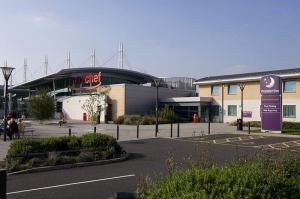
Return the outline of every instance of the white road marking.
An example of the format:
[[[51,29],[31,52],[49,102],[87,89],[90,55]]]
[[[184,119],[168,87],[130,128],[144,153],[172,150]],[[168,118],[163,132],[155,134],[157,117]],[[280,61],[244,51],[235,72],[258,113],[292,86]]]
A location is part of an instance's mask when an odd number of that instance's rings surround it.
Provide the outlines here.
[[[92,180],[88,181],[84,181],[72,183],[66,184],[57,185],[45,187],[31,189],[25,190],[16,191],[7,193],[6,195],[16,194],[20,193],[36,191],[41,190],[57,188],[62,187],[75,185],[82,184],[90,183],[95,182],[111,180],[118,179],[122,178],[135,177],[135,174],[128,174],[130,175],[119,176],[107,178]]]

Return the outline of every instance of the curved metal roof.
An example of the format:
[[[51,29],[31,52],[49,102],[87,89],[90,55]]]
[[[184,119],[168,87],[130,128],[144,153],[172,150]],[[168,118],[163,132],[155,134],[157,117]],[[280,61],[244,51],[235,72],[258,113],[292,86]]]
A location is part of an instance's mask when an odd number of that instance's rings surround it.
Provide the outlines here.
[[[136,84],[142,84],[150,82],[153,82],[154,76],[139,72],[125,69],[112,68],[96,67],[85,67],[83,68],[77,68],[63,69],[56,73],[43,77],[18,85],[14,86],[14,88],[30,88],[45,85],[43,84],[48,84],[54,80],[52,79],[58,80],[79,76],[83,74],[101,72],[104,76],[111,77],[115,77],[130,81]]]

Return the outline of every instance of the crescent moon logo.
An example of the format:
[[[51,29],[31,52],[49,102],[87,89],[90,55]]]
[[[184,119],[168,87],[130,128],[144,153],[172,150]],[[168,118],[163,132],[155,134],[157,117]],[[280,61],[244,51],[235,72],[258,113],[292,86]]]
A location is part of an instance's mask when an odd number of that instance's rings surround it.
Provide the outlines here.
[[[270,78],[270,82],[271,83],[267,84],[266,85],[267,88],[271,88],[275,85],[275,81],[271,76]]]

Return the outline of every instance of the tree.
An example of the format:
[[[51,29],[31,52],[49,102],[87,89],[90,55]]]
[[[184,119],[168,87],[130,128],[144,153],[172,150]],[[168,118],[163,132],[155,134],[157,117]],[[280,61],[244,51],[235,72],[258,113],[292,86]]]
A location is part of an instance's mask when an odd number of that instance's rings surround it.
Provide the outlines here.
[[[99,113],[98,117],[101,117],[101,113],[107,108],[106,98],[111,88],[108,86],[100,86],[97,90],[97,92],[95,93],[91,93],[89,97],[84,103],[82,106],[82,109],[86,111],[88,111],[87,112],[89,116],[89,121],[91,121],[91,123],[95,125],[97,121],[96,120],[97,112]]]
[[[41,121],[47,119],[49,119],[54,116],[53,115],[55,110],[55,102],[52,96],[49,95],[46,89],[39,89],[41,90],[37,90],[36,96],[30,97],[28,104],[28,111],[31,117],[33,117],[33,118]]]
[[[91,124],[96,124],[96,120],[97,112],[100,111],[100,115],[105,108],[105,104],[102,103],[103,101],[102,97],[105,97],[105,95],[94,94],[90,94],[88,98],[84,103],[82,106],[82,110],[83,109],[87,112],[89,117],[87,118],[93,123]]]

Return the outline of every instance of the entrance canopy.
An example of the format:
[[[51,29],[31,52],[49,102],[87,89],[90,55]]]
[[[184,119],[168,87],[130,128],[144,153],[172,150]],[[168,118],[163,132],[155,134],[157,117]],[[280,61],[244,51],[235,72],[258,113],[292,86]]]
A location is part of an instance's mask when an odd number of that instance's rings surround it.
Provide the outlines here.
[[[161,106],[165,106],[172,107],[174,111],[178,116],[192,120],[194,114],[197,114],[199,117],[201,122],[207,122],[209,119],[209,109],[212,99],[213,98],[207,97],[176,97],[172,98],[164,98],[160,100],[160,104]]]

